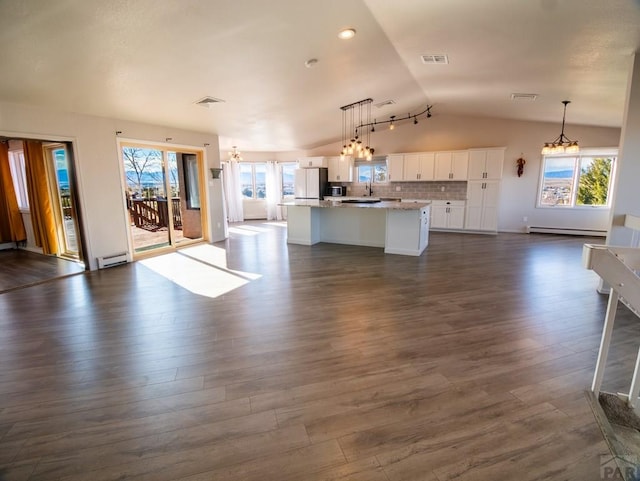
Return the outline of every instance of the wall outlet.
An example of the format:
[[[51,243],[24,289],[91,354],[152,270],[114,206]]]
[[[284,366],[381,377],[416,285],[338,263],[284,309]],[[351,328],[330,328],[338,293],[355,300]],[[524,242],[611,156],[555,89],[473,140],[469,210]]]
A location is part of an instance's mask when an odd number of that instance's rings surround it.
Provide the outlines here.
[[[395,191],[398,192],[402,191],[401,190],[401,185],[400,187],[399,185],[395,187]]]
[[[441,186],[441,192],[445,192],[445,186]]]
[[[523,217],[523,222],[527,222],[528,221],[528,217],[526,216]]]
[[[349,186],[347,186],[347,189],[346,189],[349,194],[351,191],[351,187]]]

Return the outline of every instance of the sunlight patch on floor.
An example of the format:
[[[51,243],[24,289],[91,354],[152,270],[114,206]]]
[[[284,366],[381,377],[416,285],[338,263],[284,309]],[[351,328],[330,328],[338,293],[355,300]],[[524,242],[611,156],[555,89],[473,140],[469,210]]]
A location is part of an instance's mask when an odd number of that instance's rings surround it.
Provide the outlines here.
[[[245,285],[253,280],[259,279],[262,275],[227,269],[225,250],[211,245],[200,245],[172,253],[138,261],[143,265],[169,280],[195,294],[215,298]]]
[[[285,221],[273,221],[269,222],[265,222],[264,225],[268,225],[273,226],[282,227],[286,228],[287,226],[287,222]]]
[[[230,226],[227,231],[231,234],[236,234],[246,236],[256,236],[260,234],[260,232],[248,230],[243,227],[232,227]]]

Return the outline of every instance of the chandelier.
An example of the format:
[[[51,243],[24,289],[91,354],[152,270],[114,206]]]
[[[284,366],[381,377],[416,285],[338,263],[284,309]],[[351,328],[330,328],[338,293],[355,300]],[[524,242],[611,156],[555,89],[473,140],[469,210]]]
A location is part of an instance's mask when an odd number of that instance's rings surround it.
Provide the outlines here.
[[[229,152],[229,160],[243,161],[242,160],[241,153],[237,150],[237,146],[233,146],[232,149],[233,150]]]
[[[372,160],[375,149],[371,145],[371,140],[370,135],[374,132],[377,125],[389,124],[389,130],[394,130],[397,123],[406,120],[413,119],[413,125],[418,124],[418,117],[426,113],[426,118],[432,118],[431,105],[427,106],[423,111],[415,114],[408,113],[405,117],[390,116],[389,120],[378,121],[378,120],[371,121],[371,109],[372,99],[368,98],[351,104],[340,107],[342,111],[342,139],[343,147],[340,153],[341,161],[348,155],[361,159]],[[364,130],[365,134],[361,135]]]
[[[360,138],[361,128],[371,123],[371,109],[372,99],[368,98],[351,104],[340,107],[342,111],[342,135],[343,147],[340,155],[341,161],[348,155],[362,159],[371,160],[375,150],[370,146],[370,130],[366,130],[365,138]]]
[[[567,106],[570,102],[568,99],[561,102],[564,104],[564,108],[561,133],[554,141],[545,143],[541,152],[543,155],[564,153],[575,153],[579,152],[578,142],[571,140],[565,136],[564,132],[566,111]]]

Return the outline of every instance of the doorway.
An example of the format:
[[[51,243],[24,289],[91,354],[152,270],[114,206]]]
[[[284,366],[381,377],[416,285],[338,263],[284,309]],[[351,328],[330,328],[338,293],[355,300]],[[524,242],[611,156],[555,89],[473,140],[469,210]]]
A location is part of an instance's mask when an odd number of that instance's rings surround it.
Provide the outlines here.
[[[179,150],[168,149],[163,146],[144,145],[122,142],[120,146],[124,178],[125,196],[129,222],[130,235],[134,256],[140,257],[146,253],[167,249],[202,241],[205,230],[202,200],[204,196],[203,153],[199,151]]]
[[[83,253],[82,221],[78,204],[73,143],[66,141],[53,141],[45,139],[4,138],[0,139],[7,144],[9,169],[18,207],[26,233],[26,240],[17,243],[15,247],[46,255],[77,262],[82,266],[82,270],[86,269]]]

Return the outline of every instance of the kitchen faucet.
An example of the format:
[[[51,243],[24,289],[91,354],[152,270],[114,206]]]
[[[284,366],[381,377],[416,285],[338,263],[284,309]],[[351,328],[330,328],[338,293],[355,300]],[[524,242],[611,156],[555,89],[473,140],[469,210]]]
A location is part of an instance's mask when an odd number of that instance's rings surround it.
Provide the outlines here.
[[[365,184],[365,195],[372,196],[373,192],[372,187],[372,183],[370,182],[367,184]],[[368,191],[368,195],[367,193]]]

